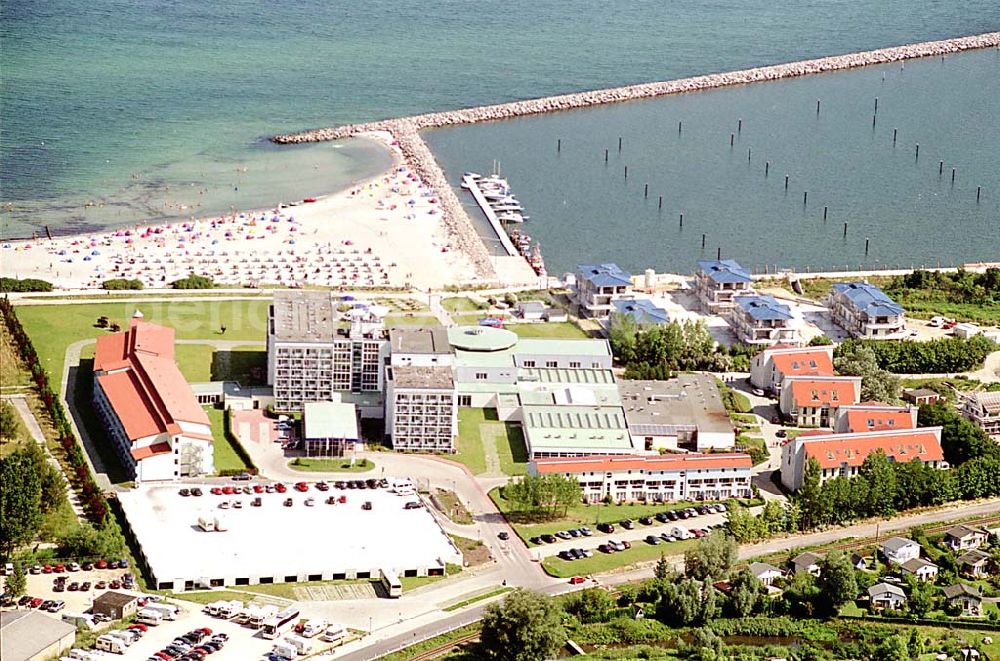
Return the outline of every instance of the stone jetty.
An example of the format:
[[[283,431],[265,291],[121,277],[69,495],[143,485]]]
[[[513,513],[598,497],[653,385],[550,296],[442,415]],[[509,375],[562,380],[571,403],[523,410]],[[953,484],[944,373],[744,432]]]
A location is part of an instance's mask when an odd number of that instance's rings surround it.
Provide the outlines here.
[[[535,114],[563,111],[621,102],[822,73],[992,47],[1000,47],[1000,31],[978,35],[921,43],[722,73],[584,92],[385,120],[274,136],[271,140],[279,145],[336,140],[375,131],[389,131],[397,140],[408,163],[440,196],[445,225],[455,242],[455,247],[467,253],[481,275],[488,278],[495,275],[488,252],[484,248],[460,202],[447,182],[443,172],[419,134],[421,129],[500,120]]]

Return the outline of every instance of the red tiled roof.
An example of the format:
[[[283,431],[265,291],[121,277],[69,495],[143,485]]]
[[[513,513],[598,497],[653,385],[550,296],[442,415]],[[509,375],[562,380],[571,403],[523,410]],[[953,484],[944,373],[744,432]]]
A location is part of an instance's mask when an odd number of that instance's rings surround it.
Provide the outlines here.
[[[147,458],[164,454],[169,454],[171,451],[170,445],[164,442],[138,448],[132,450],[131,453],[133,457],[137,462]]]
[[[939,441],[940,427],[935,428],[922,428],[897,432],[880,432],[849,434],[833,434],[817,440],[810,440],[803,443],[806,457],[814,457],[819,463],[821,468],[831,469],[840,467],[844,464],[854,467],[861,466],[868,455],[878,449],[882,449],[887,456],[894,457],[896,462],[906,462],[917,458],[924,462],[943,461],[943,452]]]
[[[793,399],[797,406],[815,406],[824,405],[841,406],[855,403],[855,394],[854,383],[850,381],[841,381],[813,379],[797,379],[791,384]]]
[[[605,456],[599,455],[576,457],[548,458],[533,460],[538,473],[610,472],[628,470],[662,471],[731,468],[752,468],[750,455],[738,453],[716,454],[655,455],[646,456],[636,455]]]
[[[162,424],[154,403],[144,393],[138,377],[131,369],[98,376],[97,380],[112,408],[118,416],[129,439],[133,441],[167,431],[166,426]]]
[[[785,376],[833,376],[833,365],[828,352],[821,350],[809,350],[792,353],[777,353],[772,356],[772,361],[776,369]]]
[[[880,412],[873,407],[868,409],[850,410],[846,412],[849,432],[858,432],[893,429],[913,429],[913,421],[910,413],[895,407],[888,407]]]

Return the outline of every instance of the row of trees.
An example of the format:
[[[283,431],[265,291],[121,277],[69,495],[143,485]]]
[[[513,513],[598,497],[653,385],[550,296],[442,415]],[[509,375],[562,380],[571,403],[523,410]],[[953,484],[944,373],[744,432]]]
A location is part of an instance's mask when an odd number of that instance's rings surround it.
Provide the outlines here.
[[[989,353],[999,350],[997,344],[992,340],[981,335],[967,339],[951,337],[922,342],[915,342],[903,340],[847,340],[835,349],[835,357],[854,354],[859,346],[872,349],[879,368],[898,374],[943,373],[964,372],[981,368],[985,358]]]
[[[539,516],[550,518],[565,516],[569,508],[581,501],[582,491],[577,479],[556,474],[528,475],[512,481],[502,488],[502,495],[513,511],[523,515]]]
[[[899,378],[891,372],[880,367],[874,349],[868,346],[856,344],[837,351],[834,361],[834,367],[841,376],[862,376],[860,401],[874,401],[892,404],[899,399],[901,387]]]
[[[675,371],[697,370],[728,371],[732,365],[731,357],[716,350],[715,342],[703,320],[671,323],[656,325],[639,325],[631,316],[615,313],[611,318],[609,335],[614,354],[626,367],[626,378],[666,379]]]
[[[982,305],[1000,304],[1000,268],[989,268],[983,273],[973,273],[961,269],[954,273],[918,270],[905,275],[895,277],[886,287],[886,291],[892,296],[904,301],[937,300],[945,300],[949,302]]]

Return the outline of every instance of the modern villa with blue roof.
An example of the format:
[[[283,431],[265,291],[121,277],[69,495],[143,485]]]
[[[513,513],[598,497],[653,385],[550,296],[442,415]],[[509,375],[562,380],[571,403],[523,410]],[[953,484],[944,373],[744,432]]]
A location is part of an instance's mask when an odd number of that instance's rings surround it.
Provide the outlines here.
[[[793,317],[789,306],[779,302],[773,296],[763,295],[737,297],[729,319],[730,324],[740,341],[747,344],[761,346],[770,346],[778,343],[797,345],[800,340],[798,330],[790,325]]]
[[[833,283],[829,304],[833,321],[850,333],[853,337],[867,339],[884,339],[902,336],[905,332],[904,309],[886,295],[880,288],[865,282]]]
[[[578,265],[576,275],[576,291],[575,300],[579,307],[579,316],[585,318],[606,319],[615,309],[613,301],[617,299],[631,296],[632,290],[631,275],[613,263]]]
[[[725,313],[733,308],[735,297],[753,293],[752,280],[750,273],[734,260],[699,260],[697,264],[697,270],[695,274],[695,291],[704,309],[713,314]]]
[[[635,300],[627,299],[619,299],[612,302],[615,308],[615,312],[621,314],[629,316],[639,325],[653,325],[669,323],[670,319],[666,310],[657,306],[648,299],[639,299]]]

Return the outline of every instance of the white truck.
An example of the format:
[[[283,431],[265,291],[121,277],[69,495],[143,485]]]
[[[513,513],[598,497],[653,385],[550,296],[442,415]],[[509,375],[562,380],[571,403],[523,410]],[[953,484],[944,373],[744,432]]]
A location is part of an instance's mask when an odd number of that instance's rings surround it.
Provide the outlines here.
[[[290,634],[284,638],[284,641],[294,647],[299,655],[305,655],[311,652],[313,645],[313,641],[307,639],[295,634]]]
[[[228,602],[225,602],[219,606],[217,613],[218,617],[225,619],[233,618],[234,616],[243,612],[244,606],[244,602],[237,600],[233,600]]]
[[[301,635],[306,638],[312,638],[324,632],[324,630],[328,627],[329,623],[326,619],[309,619],[303,626]]]
[[[325,642],[336,643],[341,643],[346,639],[348,632],[346,626],[339,624],[333,624],[327,627],[322,636],[322,640]]]
[[[273,653],[281,657],[288,659],[293,659],[297,656],[298,652],[296,647],[286,641],[282,640],[275,643],[272,649]]]
[[[119,654],[123,654],[128,646],[122,639],[106,634],[97,638],[95,642],[95,646],[97,650]]]
[[[145,607],[137,612],[137,622],[148,625],[156,626],[162,623],[165,618],[161,612]]]
[[[178,607],[170,604],[158,603],[154,603],[152,604],[147,604],[144,609],[161,613],[164,619],[169,620],[176,620],[179,611]]]

